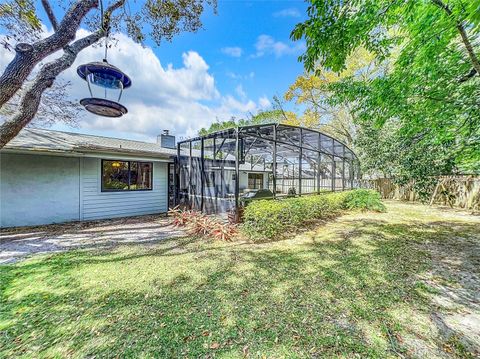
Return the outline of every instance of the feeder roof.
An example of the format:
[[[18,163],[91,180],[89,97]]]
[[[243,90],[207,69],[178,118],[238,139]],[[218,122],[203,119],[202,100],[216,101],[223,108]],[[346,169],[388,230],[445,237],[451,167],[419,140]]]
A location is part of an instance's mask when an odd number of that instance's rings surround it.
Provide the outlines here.
[[[101,62],[92,62],[78,66],[77,73],[82,79],[87,80],[87,75],[91,73],[97,75],[97,76],[106,80],[112,78],[122,83],[124,89],[130,87],[132,84],[130,77],[123,72],[118,68],[116,66],[112,65],[105,61]],[[108,85],[104,84],[103,87],[109,87]]]

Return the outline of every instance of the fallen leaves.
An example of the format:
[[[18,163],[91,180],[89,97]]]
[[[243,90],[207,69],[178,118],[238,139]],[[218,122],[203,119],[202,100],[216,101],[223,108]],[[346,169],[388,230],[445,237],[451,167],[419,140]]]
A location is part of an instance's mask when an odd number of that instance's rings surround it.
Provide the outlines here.
[[[210,344],[209,348],[215,350],[219,348],[220,348],[220,344],[216,342],[215,342],[211,344]]]

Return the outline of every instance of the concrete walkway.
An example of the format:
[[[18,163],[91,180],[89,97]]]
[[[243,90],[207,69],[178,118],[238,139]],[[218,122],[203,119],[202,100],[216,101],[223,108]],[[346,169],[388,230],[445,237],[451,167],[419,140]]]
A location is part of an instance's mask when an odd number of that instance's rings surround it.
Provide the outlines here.
[[[74,223],[0,230],[0,264],[13,263],[35,254],[50,253],[82,248],[105,248],[119,245],[144,244],[154,243],[165,239],[185,236],[185,232],[169,224],[169,220],[165,217],[153,216],[143,216],[130,218],[78,223]]]

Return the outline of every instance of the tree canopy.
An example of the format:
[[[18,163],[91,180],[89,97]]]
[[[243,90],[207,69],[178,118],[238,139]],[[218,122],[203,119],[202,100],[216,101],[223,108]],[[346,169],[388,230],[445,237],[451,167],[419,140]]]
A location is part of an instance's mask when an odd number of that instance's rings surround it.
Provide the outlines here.
[[[480,2],[427,0],[319,0],[311,2],[308,11],[309,19],[297,25],[292,33],[292,39],[306,39],[307,49],[301,57],[307,71],[320,73],[325,69],[340,73],[349,68],[348,59],[361,47],[374,54],[377,64],[387,64],[386,71],[367,79],[360,78],[357,72],[328,85],[330,104],[351,106],[352,113],[359,128],[357,136],[357,151],[363,152],[363,166],[372,173],[380,171],[399,179],[415,179],[418,183],[423,178],[440,174],[480,172],[480,101],[479,24]]]
[[[282,108],[277,108],[270,110],[260,111],[255,115],[253,115],[246,119],[237,119],[234,117],[227,121],[217,121],[212,123],[208,128],[201,128],[198,135],[203,136],[215,132],[231,128],[239,127],[244,126],[265,124],[276,123],[287,123],[290,121],[294,121],[295,115],[293,112],[283,110]]]

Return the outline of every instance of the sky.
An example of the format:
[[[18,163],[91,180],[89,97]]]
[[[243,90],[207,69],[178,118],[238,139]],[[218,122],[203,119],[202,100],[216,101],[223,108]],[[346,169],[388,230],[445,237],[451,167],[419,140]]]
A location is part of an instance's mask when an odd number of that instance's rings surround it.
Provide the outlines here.
[[[148,40],[143,47],[122,34],[116,34],[116,45],[108,51],[108,61],[121,69],[132,78],[132,87],[124,91],[121,102],[128,108],[129,113],[121,118],[112,119],[84,113],[79,120],[77,129],[58,123],[50,128],[60,130],[149,141],[154,141],[156,136],[166,129],[180,138],[195,136],[202,127],[206,127],[213,122],[227,120],[233,116],[240,118],[271,108],[273,95],[282,96],[298,75],[303,72],[303,65],[296,59],[306,48],[302,41],[292,42],[289,37],[294,26],[305,19],[307,4],[303,1],[244,1],[218,0],[217,15],[208,7],[202,16],[203,28],[195,33],[183,33],[175,37],[172,42],[164,42],[159,46],[155,46]],[[70,94],[76,101],[89,95],[86,83],[76,75],[76,67],[84,62],[101,61],[104,49],[91,47],[81,52],[73,66],[61,75],[62,80],[71,82]],[[0,49],[0,73],[13,55],[4,49]],[[48,21],[40,10],[41,19],[49,32]],[[87,30],[80,28],[77,37],[88,34]],[[57,18],[62,16],[58,9]]]

